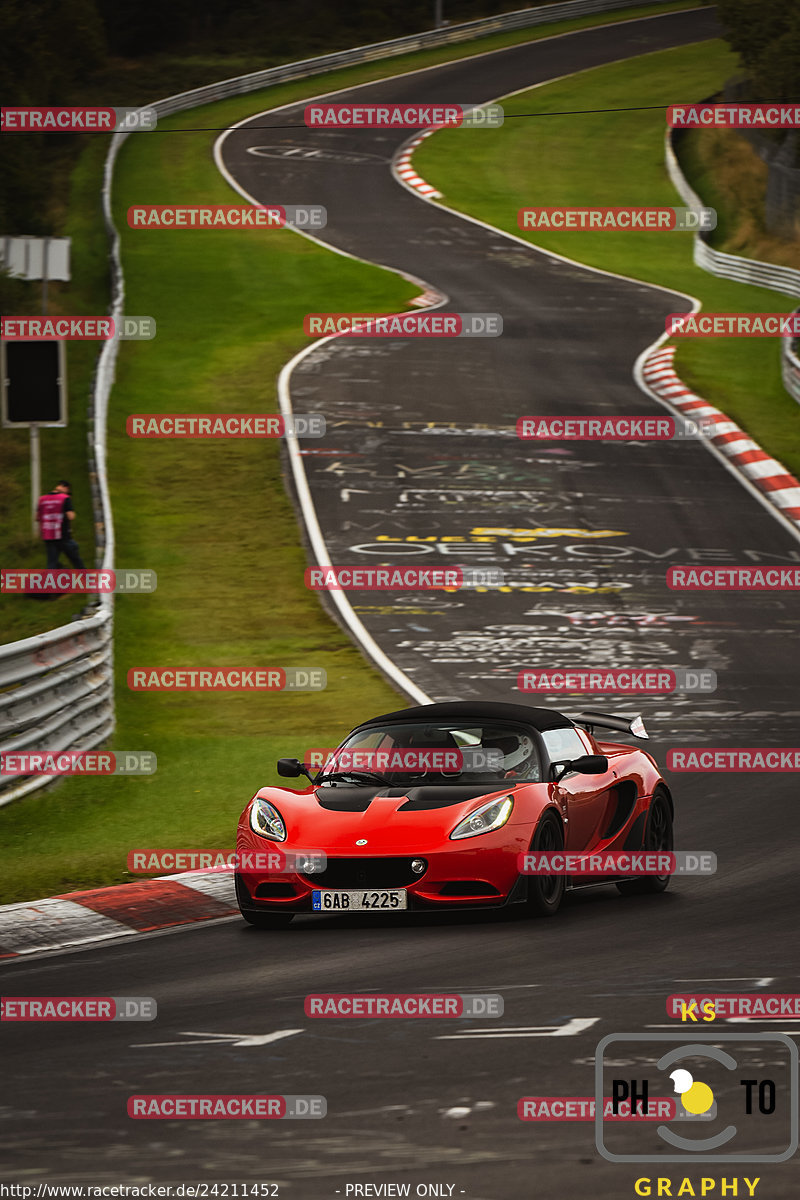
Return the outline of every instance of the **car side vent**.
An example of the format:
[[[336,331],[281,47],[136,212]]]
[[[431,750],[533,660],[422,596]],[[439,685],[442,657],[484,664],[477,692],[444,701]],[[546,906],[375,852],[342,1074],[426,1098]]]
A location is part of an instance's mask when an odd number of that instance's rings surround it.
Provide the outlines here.
[[[635,783],[631,781],[623,781],[612,790],[616,793],[616,804],[607,827],[602,834],[603,839],[614,837],[622,828],[628,819],[636,802],[638,793]]]

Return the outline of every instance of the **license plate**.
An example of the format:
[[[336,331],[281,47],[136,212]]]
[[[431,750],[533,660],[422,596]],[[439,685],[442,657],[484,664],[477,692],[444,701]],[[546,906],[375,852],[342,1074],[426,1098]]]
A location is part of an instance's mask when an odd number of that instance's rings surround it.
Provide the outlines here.
[[[337,912],[368,911],[394,911],[407,909],[407,894],[405,889],[377,890],[326,890],[312,891],[312,905],[314,911]]]

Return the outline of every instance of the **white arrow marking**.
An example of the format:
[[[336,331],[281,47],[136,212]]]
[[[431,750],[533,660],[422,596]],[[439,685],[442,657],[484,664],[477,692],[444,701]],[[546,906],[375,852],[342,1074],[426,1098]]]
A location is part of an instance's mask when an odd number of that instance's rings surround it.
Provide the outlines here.
[[[434,1040],[453,1040],[476,1037],[486,1040],[491,1038],[559,1036],[571,1036],[579,1034],[597,1023],[601,1018],[572,1018],[564,1026],[518,1027],[502,1027],[498,1029],[477,1029],[454,1035],[440,1035]]]
[[[439,473],[442,469],[443,464],[437,464],[430,466],[415,468],[399,463],[394,464],[397,470],[397,477],[401,478],[407,475],[415,476],[431,472],[435,473]]]
[[[133,1048],[177,1046],[192,1046],[204,1044],[230,1045],[237,1046],[252,1046],[268,1044],[304,1032],[300,1029],[285,1029],[262,1035],[182,1032],[180,1036],[202,1039],[188,1043],[180,1041],[157,1043],[134,1044]]]
[[[717,978],[701,977],[694,979],[675,979],[676,983],[684,982],[688,983],[703,982],[744,982],[749,980],[753,980],[756,987],[765,987],[772,983],[777,977],[723,977]]]

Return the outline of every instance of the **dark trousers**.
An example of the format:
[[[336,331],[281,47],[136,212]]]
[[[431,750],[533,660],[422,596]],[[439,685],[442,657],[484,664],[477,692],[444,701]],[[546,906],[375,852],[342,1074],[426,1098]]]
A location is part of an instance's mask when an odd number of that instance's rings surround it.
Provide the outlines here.
[[[60,565],[60,557],[63,552],[73,567],[80,569],[86,569],[77,544],[71,537],[66,539],[44,540],[47,557],[47,569],[57,569]]]

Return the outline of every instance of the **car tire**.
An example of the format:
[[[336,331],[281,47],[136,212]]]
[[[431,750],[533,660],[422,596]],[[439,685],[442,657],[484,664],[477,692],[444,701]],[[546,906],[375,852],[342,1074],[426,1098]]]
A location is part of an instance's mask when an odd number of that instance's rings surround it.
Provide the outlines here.
[[[550,876],[532,875],[528,876],[528,894],[526,908],[532,915],[548,917],[556,915],[564,895],[566,879],[563,874]],[[564,850],[564,833],[561,821],[554,812],[547,812],[540,820],[533,839],[531,851],[558,852]]]
[[[262,913],[240,910],[241,914],[244,920],[249,924],[259,929],[264,929],[273,930],[287,928],[293,919],[293,914],[281,913]]]
[[[666,794],[661,788],[657,788],[653,795],[648,813],[644,838],[644,849],[648,851],[672,851],[674,845],[672,811]],[[650,876],[618,882],[615,886],[623,896],[655,894],[665,891],[669,885],[670,875],[663,876]]]

